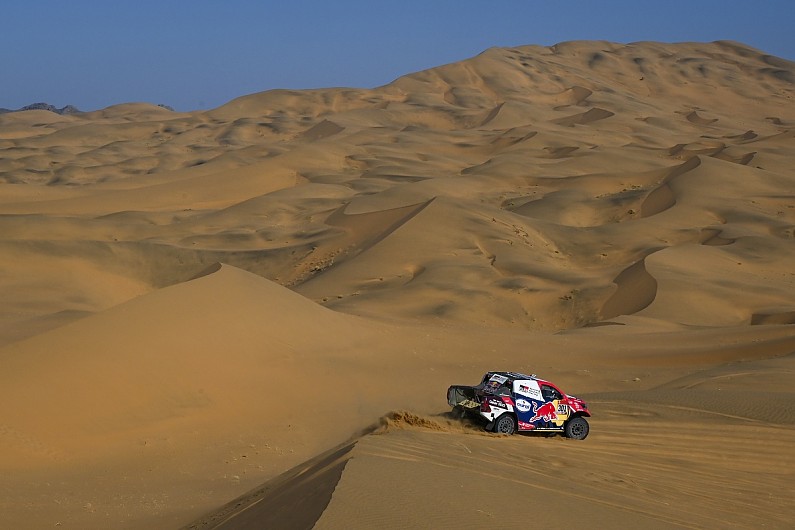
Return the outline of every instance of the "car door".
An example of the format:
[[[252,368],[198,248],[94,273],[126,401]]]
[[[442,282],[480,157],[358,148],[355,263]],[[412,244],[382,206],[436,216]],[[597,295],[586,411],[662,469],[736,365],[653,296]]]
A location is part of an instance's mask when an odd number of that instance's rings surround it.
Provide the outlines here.
[[[537,417],[535,421],[539,427],[557,428],[561,428],[570,415],[570,409],[565,400],[565,396],[558,389],[551,385],[542,383],[540,386],[542,396],[544,403],[540,409],[536,413]]]
[[[514,380],[512,389],[515,403],[515,409],[517,417],[519,430],[531,430],[537,427],[538,419],[534,419],[535,413],[543,403],[543,399],[540,387],[538,382],[534,380]]]

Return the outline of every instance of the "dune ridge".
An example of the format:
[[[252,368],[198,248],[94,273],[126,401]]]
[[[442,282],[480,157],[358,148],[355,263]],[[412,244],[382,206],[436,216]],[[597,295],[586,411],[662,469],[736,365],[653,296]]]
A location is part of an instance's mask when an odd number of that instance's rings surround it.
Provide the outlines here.
[[[793,515],[787,493],[793,472],[795,312],[794,64],[736,42],[680,43],[577,41],[548,46],[493,47],[470,59],[406,75],[382,87],[270,91],[243,96],[210,111],[178,113],[144,103],[126,103],[87,113],[59,115],[41,109],[0,115],[0,527],[173,528],[198,523],[235,525],[264,505],[274,525],[326,528],[486,525],[506,515],[463,501],[488,497],[492,480],[529,510],[560,497],[573,509],[540,516],[542,521],[654,527],[787,527]],[[444,416],[447,385],[478,381],[484,371],[498,368],[536,373],[593,402],[592,434],[583,443],[533,436],[495,437]]]

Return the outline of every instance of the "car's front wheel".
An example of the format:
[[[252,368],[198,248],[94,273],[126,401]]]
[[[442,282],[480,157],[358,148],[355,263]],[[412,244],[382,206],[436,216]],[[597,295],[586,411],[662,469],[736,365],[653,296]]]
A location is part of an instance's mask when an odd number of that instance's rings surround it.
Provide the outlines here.
[[[496,433],[501,434],[505,434],[510,435],[514,433],[516,429],[516,422],[514,418],[511,414],[507,413],[499,417],[495,422],[493,430]]]
[[[589,432],[589,425],[585,418],[578,416],[566,423],[565,432],[566,437],[578,440],[582,440],[586,438]]]

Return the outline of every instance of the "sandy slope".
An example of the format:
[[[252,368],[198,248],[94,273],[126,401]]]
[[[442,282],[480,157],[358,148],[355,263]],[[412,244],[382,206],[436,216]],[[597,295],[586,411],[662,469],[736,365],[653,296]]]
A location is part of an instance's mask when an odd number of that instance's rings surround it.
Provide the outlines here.
[[[554,528],[586,525],[593,528],[713,528],[788,527],[794,514],[790,484],[793,475],[781,469],[794,463],[789,450],[795,440],[792,429],[727,420],[705,422],[701,415],[658,407],[652,413],[626,402],[598,404],[598,410],[606,417],[595,423],[600,430],[585,444],[568,443],[564,440],[521,436],[493,439],[470,433],[449,432],[450,428],[423,430],[415,428],[365,438],[355,446],[327,507],[314,528],[343,528],[355,520],[358,527],[412,528],[478,528],[494,525],[520,528],[530,522]],[[702,428],[710,430],[711,438],[697,433]]]
[[[795,413],[795,175],[791,166],[795,151],[795,65],[737,43],[687,44],[575,42],[489,50],[475,58],[406,76],[375,90],[273,91],[245,96],[212,111],[179,114],[143,103],[62,117],[42,110],[0,115],[0,527],[165,528],[218,523],[211,511],[252,490],[280,526],[336,528],[384,526],[470,527],[538,518],[553,526],[584,520],[628,527],[786,527],[791,518]],[[531,437],[493,438],[442,417],[446,386],[476,381],[484,370],[501,368],[539,373],[593,402],[592,436],[582,443]],[[389,410],[412,411],[375,435],[358,436]],[[510,497],[513,509],[497,510],[499,493]],[[323,453],[352,439],[343,452]]]

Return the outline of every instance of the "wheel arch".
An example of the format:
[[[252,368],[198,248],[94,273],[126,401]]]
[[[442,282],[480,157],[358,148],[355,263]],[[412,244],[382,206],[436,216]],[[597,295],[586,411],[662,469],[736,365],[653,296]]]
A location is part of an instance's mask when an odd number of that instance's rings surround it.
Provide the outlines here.
[[[580,414],[578,415],[574,415],[568,419],[564,424],[564,435],[568,438],[573,438],[578,440],[582,440],[586,438],[590,431],[590,426],[584,414]],[[581,420],[578,426],[573,425],[577,420]]]
[[[513,419],[514,425],[514,433],[518,432],[518,417],[514,411],[506,411],[499,415],[500,416],[495,417],[491,424],[495,430],[497,425],[497,424],[502,417],[507,415]]]

